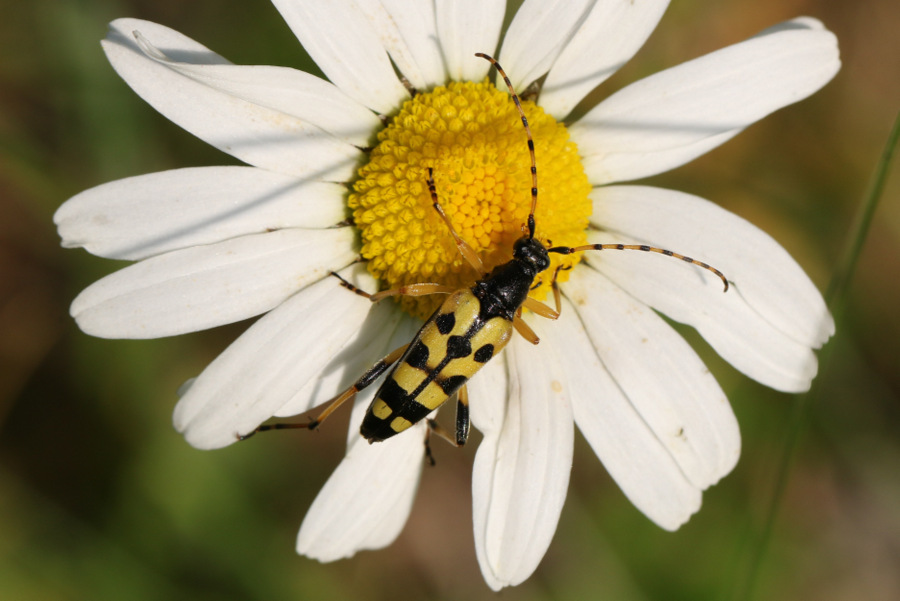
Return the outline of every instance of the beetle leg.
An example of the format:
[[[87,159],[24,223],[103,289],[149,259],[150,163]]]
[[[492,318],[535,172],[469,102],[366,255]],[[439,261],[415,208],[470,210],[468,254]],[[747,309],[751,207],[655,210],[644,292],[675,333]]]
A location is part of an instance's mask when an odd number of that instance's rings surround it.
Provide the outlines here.
[[[370,368],[355,383],[332,400],[324,410],[312,420],[307,423],[290,423],[284,422],[262,425],[247,434],[238,434],[237,439],[243,441],[261,431],[288,429],[315,429],[338,408],[347,401],[355,398],[356,394],[367,387],[382,374],[403,355],[409,345],[407,344],[394,350]]]
[[[469,401],[468,397],[467,386],[463,385],[458,392],[457,401],[456,424],[456,442],[457,446],[462,446],[466,443],[469,433],[470,424],[469,415]]]
[[[485,267],[474,249],[465,242],[454,229],[452,223],[440,204],[437,195],[433,177],[433,172],[431,168],[428,169],[429,175],[427,181],[428,188],[431,195],[433,207],[438,213],[446,224],[453,238],[460,253],[473,268],[482,276],[486,275]]]
[[[519,315],[513,318],[513,325],[517,332],[524,338],[533,344],[537,345],[540,341],[540,339],[530,327]]]
[[[557,319],[559,316],[559,310],[554,310],[545,304],[530,297],[529,297],[524,301],[523,306],[538,315],[550,319]],[[557,302],[557,308],[559,305]]]
[[[370,300],[376,302],[384,298],[391,296],[424,296],[434,294],[450,294],[457,291],[457,288],[450,287],[435,283],[420,283],[399,287],[399,288],[382,291],[371,295]]]
[[[454,292],[458,289],[435,283],[421,283],[408,285],[393,289],[383,291],[376,293],[368,293],[351,283],[334,271],[330,274],[339,279],[341,285],[358,295],[362,296],[373,302],[377,302],[390,296],[424,296],[432,294],[449,294]]]
[[[468,396],[466,385],[463,385],[457,393],[457,403],[456,426],[455,438],[435,420],[430,418],[426,420],[428,427],[428,433],[425,439],[425,452],[426,458],[430,465],[435,465],[435,461],[430,446],[430,437],[432,433],[445,440],[456,447],[460,447],[466,444],[468,436],[470,423],[469,419]]]

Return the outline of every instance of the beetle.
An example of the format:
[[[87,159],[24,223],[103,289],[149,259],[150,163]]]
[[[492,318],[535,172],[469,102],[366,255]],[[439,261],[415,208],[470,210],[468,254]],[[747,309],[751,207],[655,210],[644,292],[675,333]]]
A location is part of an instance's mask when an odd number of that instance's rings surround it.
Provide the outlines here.
[[[722,279],[726,293],[730,284],[722,272],[704,262],[661,248],[644,245],[609,244],[590,244],[576,247],[546,246],[536,237],[535,211],[537,206],[537,169],[532,133],[519,98],[505,72],[495,59],[485,53],[476,53],[492,64],[505,81],[522,121],[531,159],[531,207],[522,235],[513,245],[512,259],[487,272],[477,254],[456,232],[439,202],[432,170],[428,169],[427,183],[433,206],[447,226],[460,253],[481,276],[470,288],[455,289],[434,283],[415,284],[371,294],[363,291],[334,273],[344,287],[375,302],[396,295],[420,296],[440,293],[450,295],[423,325],[411,342],[393,351],[366,371],[353,385],[335,398],[316,418],[306,424],[282,423],[264,425],[238,439],[243,440],[259,431],[289,428],[315,429],[337,408],[370,385],[396,363],[377,392],[364,417],[360,432],[370,443],[383,441],[411,427],[455,395],[457,399],[456,432],[452,438],[430,419],[431,429],[459,446],[465,444],[469,429],[467,381],[508,344],[514,330],[535,345],[540,340],[520,316],[524,307],[545,318],[559,318],[561,303],[555,273],[551,283],[556,309],[528,296],[537,275],[550,268],[550,253],[569,254],[591,250],[634,250],[659,253],[693,264],[712,272]]]

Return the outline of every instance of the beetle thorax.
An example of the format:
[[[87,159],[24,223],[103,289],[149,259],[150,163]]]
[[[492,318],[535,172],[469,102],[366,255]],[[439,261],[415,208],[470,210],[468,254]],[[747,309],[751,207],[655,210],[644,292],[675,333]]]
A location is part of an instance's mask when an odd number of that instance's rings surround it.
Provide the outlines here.
[[[499,315],[511,320],[516,312],[528,296],[537,275],[548,268],[550,264],[549,256],[546,249],[539,241],[524,236],[516,242],[513,259],[494,268],[491,272],[476,283],[472,290],[482,303],[483,309],[487,315]]]

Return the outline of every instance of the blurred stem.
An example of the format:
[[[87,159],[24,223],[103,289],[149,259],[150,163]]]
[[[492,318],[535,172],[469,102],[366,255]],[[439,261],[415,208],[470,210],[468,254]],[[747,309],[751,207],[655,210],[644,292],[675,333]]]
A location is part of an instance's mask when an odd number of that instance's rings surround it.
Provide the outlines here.
[[[825,295],[826,304],[837,321],[840,316],[855,269],[888,177],[891,161],[900,137],[900,114],[898,114],[881,155],[867,192],[850,228],[850,236]],[[786,488],[795,451],[806,420],[806,408],[817,391],[821,375],[806,393],[797,396],[793,405],[784,445],[778,465],[772,497],[765,513],[762,530],[757,540],[751,543],[749,564],[744,579],[736,579],[733,597],[735,601],[748,601],[752,599],[763,559],[768,549],[777,516]],[[826,345],[819,354],[821,372],[826,366],[834,346],[833,342]]]
[[[878,164],[864,203],[855,217],[852,231],[853,235],[825,295],[826,302],[833,313],[837,312],[841,307],[846,295],[846,290],[855,271],[856,265],[887,179],[893,154],[900,137],[900,114],[898,114]]]

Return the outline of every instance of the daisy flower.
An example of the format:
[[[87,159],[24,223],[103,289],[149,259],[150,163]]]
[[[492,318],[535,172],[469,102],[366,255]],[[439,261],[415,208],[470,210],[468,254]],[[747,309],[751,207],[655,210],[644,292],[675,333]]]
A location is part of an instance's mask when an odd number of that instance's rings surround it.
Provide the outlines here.
[[[524,1],[499,43],[506,6],[502,1],[274,0],[276,8],[329,80],[284,67],[237,65],[165,26],[130,18],[114,21],[102,45],[113,67],[138,94],[168,119],[248,165],[190,168],[128,178],[85,191],[64,204],[55,215],[64,246],[135,263],[91,285],[74,300],[70,311],[85,333],[109,338],[149,338],[182,334],[263,315],[182,391],[173,420],[190,444],[205,450],[229,445],[270,418],[297,415],[335,396],[382,356],[406,342],[440,301],[440,295],[374,303],[341,287],[332,270],[368,292],[425,281],[463,289],[476,279],[431,203],[425,178],[432,168],[438,196],[455,229],[489,268],[507,261],[530,208],[530,162],[524,131],[506,88],[488,80],[490,65],[473,54],[494,51],[522,96],[536,145],[540,192],[536,216],[538,239],[568,246],[605,242],[652,244],[705,260],[724,271],[734,287],[724,295],[718,278],[692,265],[645,253],[601,252],[556,255],[531,295],[544,298],[558,266],[563,313],[557,322],[524,316],[542,340],[536,347],[519,336],[470,381],[471,422],[483,435],[473,467],[474,540],[483,576],[493,589],[520,583],[534,571],[552,539],[567,490],[576,425],[628,499],[659,527],[675,530],[699,509],[702,491],[730,472],[739,457],[739,428],[724,393],[697,355],[659,314],[694,327],[723,358],[749,377],[783,392],[806,391],[818,368],[813,352],[833,333],[833,322],[817,289],[784,248],[752,224],[695,195],[653,187],[621,184],[675,168],[725,142],[751,123],[820,89],[840,68],[836,38],[813,18],[797,18],[739,43],[648,77],[614,93],[574,121],[567,120],[576,104],[637,52],[667,8],[667,0]],[[346,455],[315,501],[300,529],[297,550],[325,562],[391,544],[407,519],[423,462],[424,422],[381,444],[365,443],[358,426],[377,386],[371,386],[354,403]]]

